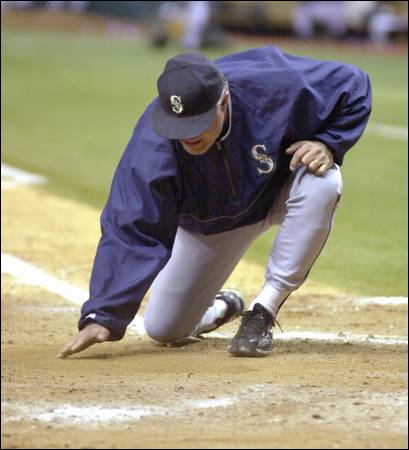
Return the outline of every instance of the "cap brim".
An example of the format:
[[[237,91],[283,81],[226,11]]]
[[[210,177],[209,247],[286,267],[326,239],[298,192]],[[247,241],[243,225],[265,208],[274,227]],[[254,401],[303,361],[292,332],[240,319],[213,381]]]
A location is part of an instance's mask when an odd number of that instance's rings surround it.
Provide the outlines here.
[[[153,117],[153,126],[155,133],[163,137],[177,140],[193,138],[201,134],[209,128],[213,121],[217,110],[217,105],[210,110],[198,115],[187,117],[178,117],[167,112],[162,109],[159,99],[157,98],[154,106]]]

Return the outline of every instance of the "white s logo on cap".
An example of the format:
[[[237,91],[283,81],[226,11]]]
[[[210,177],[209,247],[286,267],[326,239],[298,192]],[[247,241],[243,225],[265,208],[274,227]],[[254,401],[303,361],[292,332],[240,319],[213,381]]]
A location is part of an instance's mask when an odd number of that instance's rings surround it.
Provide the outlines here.
[[[170,98],[170,102],[172,106],[172,110],[176,113],[179,114],[183,112],[183,106],[182,102],[181,97],[174,95],[173,94]]]

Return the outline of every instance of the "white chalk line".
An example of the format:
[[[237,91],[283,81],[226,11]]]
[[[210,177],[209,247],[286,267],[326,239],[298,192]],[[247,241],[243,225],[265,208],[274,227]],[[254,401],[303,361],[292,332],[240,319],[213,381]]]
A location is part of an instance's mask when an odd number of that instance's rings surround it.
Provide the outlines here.
[[[344,332],[334,333],[307,331],[284,331],[283,333],[277,332],[274,333],[274,340],[277,341],[289,342],[304,341],[316,342],[334,344],[366,344],[380,346],[408,346],[408,339],[399,336],[381,335],[373,335],[355,334]],[[224,339],[230,339],[234,337],[234,333],[212,332],[207,334],[210,337]]]
[[[41,287],[48,291],[56,294],[76,304],[82,304],[88,297],[88,292],[82,289],[76,287],[68,283],[46,273],[42,270],[14,256],[1,252],[1,271],[10,275],[17,279],[20,283],[35,286]]]
[[[298,405],[291,417],[299,421],[310,421],[308,410],[319,410],[322,415],[322,420],[328,423],[336,423],[345,418],[345,410],[351,407],[352,401],[356,406],[347,414],[352,423],[368,416],[375,408],[378,412],[383,409],[382,419],[395,429],[407,429],[406,417],[408,400],[407,393],[395,392],[352,391],[340,388],[303,385],[297,387],[269,382],[244,386],[227,396],[193,400],[180,395],[177,402],[170,405],[136,404],[132,406],[121,405],[114,408],[100,404],[94,405],[57,404],[42,402],[28,406],[24,403],[6,401],[2,402],[2,423],[33,420],[60,426],[100,426],[106,424],[134,422],[146,417],[165,416],[172,420],[179,416],[187,417],[207,410],[223,408],[226,421],[237,413],[235,405],[245,405],[256,408],[273,400],[276,405]],[[280,422],[288,419],[288,413],[284,412],[265,419],[266,422]],[[335,400],[338,406],[335,411],[332,404]]]
[[[376,135],[386,138],[398,140],[408,141],[408,128],[406,127],[395,126],[386,124],[369,122],[367,127],[368,133]]]
[[[89,297],[89,291],[79,288],[48,274],[41,269],[14,256],[1,252],[1,271],[14,277],[20,283],[28,285],[40,287],[47,291],[54,293],[65,299],[70,301],[78,305],[82,305]],[[145,334],[145,330],[142,317],[136,316],[131,325],[133,331],[139,334]]]
[[[359,305],[408,305],[408,298],[406,297],[369,297],[367,298],[363,298],[355,299],[354,302],[355,303]]]
[[[12,189],[22,185],[41,185],[46,183],[47,179],[43,176],[38,174],[32,173],[16,168],[4,163],[1,163],[1,178],[5,177],[7,179],[1,181],[1,186],[2,190]]]
[[[30,408],[23,405],[13,405],[11,409],[18,410],[5,418],[5,422],[25,420],[36,420],[55,423],[57,421],[68,422],[73,425],[89,424],[100,425],[104,423],[123,422],[136,421],[148,416],[153,416],[176,415],[183,414],[186,410],[218,408],[230,406],[238,402],[238,398],[230,397],[222,397],[217,399],[189,400],[175,406],[137,405],[130,407],[112,408],[99,405],[91,406],[79,406],[68,404],[64,404],[54,408],[44,407]],[[7,401],[1,404],[4,409],[9,406]]]
[[[1,271],[14,277],[18,282],[29,285],[40,287],[74,303],[80,305],[88,299],[89,295],[88,291],[79,288],[46,273],[42,270],[14,256],[2,252],[1,257]],[[398,336],[385,336],[361,335],[341,333],[340,334],[305,331],[286,331],[284,334],[276,333],[274,338],[279,341],[303,341],[307,340],[334,343],[363,343],[377,345],[408,345],[408,340]],[[137,315],[127,329],[135,334],[142,335],[146,334],[142,315]],[[233,337],[233,333],[224,333],[214,332],[207,335],[211,337],[227,339]],[[379,298],[385,299],[385,297],[376,297],[374,304],[380,305],[385,304],[385,300],[381,303],[378,302]],[[392,297],[392,304],[402,304],[395,302]],[[370,299],[364,299],[367,305]],[[403,297],[398,297],[400,302]]]

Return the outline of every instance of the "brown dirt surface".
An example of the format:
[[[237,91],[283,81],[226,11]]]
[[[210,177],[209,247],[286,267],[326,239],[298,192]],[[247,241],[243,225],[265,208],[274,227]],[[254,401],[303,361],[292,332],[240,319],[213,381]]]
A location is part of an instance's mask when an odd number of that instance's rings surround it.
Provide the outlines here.
[[[368,342],[331,342],[308,340],[278,340],[271,356],[258,359],[234,358],[227,352],[228,338],[209,336],[197,343],[179,347],[160,346],[144,336],[129,331],[122,341],[97,345],[64,361],[55,357],[68,339],[75,334],[80,307],[40,287],[23,284],[10,275],[2,274],[2,438],[2,448],[407,448],[407,345],[375,345]],[[86,290],[99,233],[99,213],[91,208],[56,196],[40,188],[19,187],[2,191],[2,253],[14,255],[56,277]],[[288,301],[278,317],[285,332],[309,330],[334,333],[407,337],[407,306],[356,305],[351,296],[328,287],[307,282]],[[264,269],[243,260],[225,286],[242,290],[248,304],[262,285]],[[233,334],[238,325],[237,321],[217,331]]]

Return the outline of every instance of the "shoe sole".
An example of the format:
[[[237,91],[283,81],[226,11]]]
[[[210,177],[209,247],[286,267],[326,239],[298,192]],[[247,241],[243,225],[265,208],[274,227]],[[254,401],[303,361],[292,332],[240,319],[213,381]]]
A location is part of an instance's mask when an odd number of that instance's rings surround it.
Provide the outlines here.
[[[239,357],[264,357],[268,356],[271,352],[271,348],[270,350],[265,350],[259,349],[254,346],[250,345],[248,345],[248,342],[244,342],[246,343],[241,343],[237,345],[231,345],[228,347],[228,351],[234,356]]]

